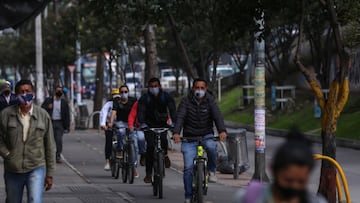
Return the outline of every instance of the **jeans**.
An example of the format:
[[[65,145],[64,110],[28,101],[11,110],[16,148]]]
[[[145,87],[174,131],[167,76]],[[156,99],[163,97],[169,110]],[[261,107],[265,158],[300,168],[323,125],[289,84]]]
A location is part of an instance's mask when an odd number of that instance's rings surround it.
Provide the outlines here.
[[[137,167],[138,159],[138,155],[141,154],[145,154],[145,139],[143,131],[133,131],[130,135],[130,136],[134,143],[135,153],[135,164]]]
[[[16,173],[5,171],[4,174],[5,185],[6,195],[6,203],[21,203],[23,196],[24,186],[26,186],[27,192],[28,203],[42,203],[45,175],[45,167],[41,166],[29,172],[25,173]]]
[[[126,133],[127,123],[122,121],[118,121],[114,123],[116,127],[121,128],[116,130],[117,140],[117,150],[122,152],[123,148],[124,137]]]
[[[183,142],[181,145],[181,150],[183,154],[184,166],[184,172],[183,177],[185,193],[185,199],[191,199],[192,197],[192,187],[193,177],[194,159],[196,158],[197,154],[197,150],[198,142]],[[207,164],[207,168],[209,172],[216,172],[216,168],[217,148],[217,143],[211,139],[207,139],[205,138],[209,138],[213,137],[213,134],[209,134],[203,137],[207,140],[205,140],[201,143],[205,150],[207,154],[207,158],[208,160]]]

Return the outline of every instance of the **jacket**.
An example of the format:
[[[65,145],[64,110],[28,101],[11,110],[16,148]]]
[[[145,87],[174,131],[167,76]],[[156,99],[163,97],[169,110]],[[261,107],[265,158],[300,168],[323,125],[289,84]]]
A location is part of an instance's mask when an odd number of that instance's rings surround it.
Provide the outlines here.
[[[134,126],[139,127],[139,123],[137,119],[137,115],[138,101],[136,101],[133,105],[129,114],[128,119],[128,125],[129,127],[133,127]]]
[[[23,140],[23,126],[20,120],[19,109],[19,105],[13,105],[1,111],[0,115],[1,119],[0,124],[0,154],[4,159],[4,168],[8,171],[18,173],[25,173],[42,166],[46,166],[46,176],[53,176],[55,168],[55,155],[56,147],[54,139],[51,119],[45,110],[33,104],[33,109],[30,120],[30,124],[28,136],[25,142]]]
[[[218,132],[226,132],[226,129],[223,118],[213,96],[208,93],[206,93],[203,100],[199,103],[195,98],[194,94],[192,92],[188,94],[188,96],[184,97],[179,105],[177,113],[177,117],[174,128],[173,133],[180,133],[183,127],[183,136],[204,136],[208,134],[213,134],[213,123],[215,122]]]
[[[61,98],[61,120],[63,124],[63,128],[68,130],[70,127],[70,111],[69,106],[67,102],[64,98]],[[46,98],[41,107],[45,109],[51,117],[52,116],[53,108],[49,109],[48,106],[54,102],[54,98],[53,97],[50,97]]]
[[[176,119],[176,105],[174,100],[168,93],[161,90],[157,98],[148,92],[142,95],[139,101],[138,106],[137,117],[140,124],[145,124],[149,127],[164,127],[168,126],[167,122],[170,114],[170,117],[173,123]]]
[[[10,100],[8,104],[7,102],[4,95],[0,95],[0,111],[1,111],[5,108],[12,105],[17,104],[18,104],[17,96],[15,94],[11,93],[10,96]]]
[[[100,122],[100,126],[105,126],[106,124],[110,119],[111,113],[113,106],[113,102],[114,101],[110,100],[106,102],[101,109],[100,113],[100,117],[99,122]]]

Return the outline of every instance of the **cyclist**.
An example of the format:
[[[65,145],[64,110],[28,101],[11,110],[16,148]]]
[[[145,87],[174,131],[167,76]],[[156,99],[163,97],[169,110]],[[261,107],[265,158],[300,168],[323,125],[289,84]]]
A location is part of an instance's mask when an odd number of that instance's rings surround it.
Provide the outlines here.
[[[111,91],[112,96],[103,106],[100,112],[100,125],[103,130],[104,128],[105,134],[105,158],[106,164],[105,162],[104,170],[110,170],[110,166],[109,161],[111,153],[112,147],[112,138],[113,134],[111,129],[108,128],[108,124],[110,120],[112,108],[113,108],[113,102],[117,102],[120,98],[119,90],[120,89],[116,88]]]
[[[146,153],[145,141],[144,132],[140,130],[135,130],[135,125],[138,127],[140,127],[139,123],[136,118],[137,118],[137,114],[138,102],[137,100],[132,107],[128,119],[128,125],[130,132],[134,136],[137,138],[137,145],[135,146],[136,154],[136,155],[140,154],[140,165],[144,166],[145,164],[145,151]],[[137,163],[138,156],[135,157],[135,162]]]
[[[216,182],[217,180],[215,175],[216,171],[217,143],[210,138],[214,137],[213,124],[215,122],[221,142],[225,140],[227,136],[223,118],[213,96],[207,92],[207,82],[203,79],[194,79],[192,90],[186,97],[184,97],[178,107],[177,116],[173,132],[173,136],[175,143],[180,143],[180,133],[183,128],[183,137],[196,137],[201,136],[205,138],[202,144],[207,153],[208,160],[209,182]],[[181,146],[181,150],[183,154],[184,166],[184,173],[183,177],[184,181],[185,197],[185,203],[190,203],[192,196],[192,187],[193,169],[194,165],[193,161],[197,154],[197,142],[184,142]]]
[[[166,92],[162,90],[159,78],[151,78],[148,82],[148,91],[142,95],[139,101],[138,108],[138,119],[141,125],[141,128],[149,127],[151,128],[164,127],[168,127],[167,123],[169,115],[172,121],[174,122],[176,118],[176,107],[174,99]],[[146,175],[144,179],[145,183],[152,183],[152,175],[154,154],[155,144],[155,137],[153,132],[149,131],[145,131],[145,137],[147,145],[146,150],[146,162],[145,166],[146,170]],[[170,167],[171,163],[167,155],[168,145],[167,136],[166,132],[161,135],[161,146],[165,153],[165,167],[168,168]]]
[[[118,102],[114,102],[113,105],[109,126],[110,127],[112,128],[115,123],[116,127],[121,127],[125,128],[127,127],[128,119],[131,109],[133,105],[136,101],[136,99],[132,97],[129,97],[129,89],[126,85],[122,85],[119,89],[120,95],[120,99]],[[117,136],[118,143],[117,147],[117,151],[116,155],[118,158],[122,158],[123,141],[126,131],[126,129],[119,129]],[[134,172],[134,176],[138,178],[138,174],[136,170]],[[116,117],[116,121],[114,124],[115,116]],[[134,139],[134,143],[138,141]]]

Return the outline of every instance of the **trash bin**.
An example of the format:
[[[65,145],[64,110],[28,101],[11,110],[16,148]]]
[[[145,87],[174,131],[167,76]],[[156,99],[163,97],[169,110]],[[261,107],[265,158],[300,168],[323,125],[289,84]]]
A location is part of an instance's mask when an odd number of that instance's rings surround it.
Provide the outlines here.
[[[87,120],[89,116],[89,113],[86,105],[82,104],[80,105],[78,105],[77,108],[76,125],[75,124],[76,129],[86,129],[87,127]]]
[[[249,165],[248,150],[247,146],[246,129],[239,128],[237,129],[228,129],[227,132],[228,136],[227,137],[227,145],[228,157],[229,163],[234,163],[235,165],[236,161],[238,165],[237,174],[234,174],[234,178],[237,178],[239,173],[241,173],[249,169]],[[234,164],[234,168],[235,170],[235,166]]]

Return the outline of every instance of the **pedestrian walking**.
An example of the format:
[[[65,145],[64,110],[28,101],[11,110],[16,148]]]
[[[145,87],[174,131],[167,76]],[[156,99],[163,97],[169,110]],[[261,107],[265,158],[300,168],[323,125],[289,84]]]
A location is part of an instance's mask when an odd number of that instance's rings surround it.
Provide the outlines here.
[[[181,141],[180,137],[180,133],[183,129],[183,137],[198,137],[200,136],[204,138],[202,144],[207,153],[208,160],[209,182],[217,182],[217,179],[215,175],[216,171],[217,144],[212,138],[214,137],[213,126],[214,122],[219,133],[220,140],[224,141],[227,136],[223,118],[213,96],[207,92],[207,82],[202,79],[194,79],[192,90],[186,97],[184,97],[178,107],[177,116],[173,133],[173,137],[176,144]],[[185,194],[185,203],[190,203],[192,198],[192,188],[194,160],[197,155],[197,142],[184,142],[181,146],[181,150],[183,154],[184,166],[184,174],[183,174]]]
[[[169,115],[173,123],[176,118],[176,107],[174,99],[166,92],[162,90],[159,78],[151,78],[148,82],[148,91],[142,95],[139,101],[138,108],[137,117],[139,121],[142,128],[155,128],[170,127],[167,123]],[[152,183],[152,174],[154,158],[155,141],[155,137],[153,132],[149,131],[145,131],[145,139],[147,144],[146,149],[146,156],[145,161],[146,175],[144,179],[145,183]],[[167,134],[163,133],[161,136],[161,146],[165,153],[165,167],[169,168],[171,164],[169,157],[167,156],[168,146]]]
[[[7,81],[0,84],[0,111],[1,111],[5,108],[12,105],[17,104],[18,102],[17,98],[15,94],[11,92],[10,84],[11,83]]]
[[[67,102],[63,97],[62,99],[63,93],[62,88],[61,86],[57,86],[54,91],[54,95],[55,96],[46,98],[42,105],[42,109],[43,108],[48,112],[51,117],[52,121],[54,134],[56,145],[56,162],[58,163],[62,163],[61,157],[63,146],[63,135],[65,131],[70,133],[70,113],[69,106]]]
[[[53,182],[53,175],[55,168],[55,145],[51,119],[45,110],[33,104],[34,95],[33,86],[30,80],[20,80],[15,87],[15,92],[19,100],[19,104],[13,105],[0,112],[0,155],[4,160],[4,175],[6,195],[6,203],[22,203],[24,187],[27,189],[27,198],[29,202],[38,203],[42,203],[43,191],[51,189]]]

